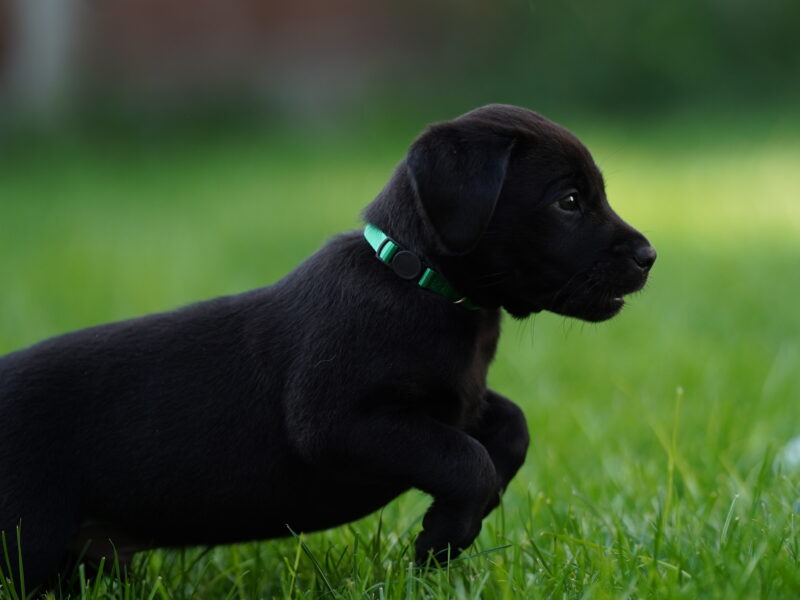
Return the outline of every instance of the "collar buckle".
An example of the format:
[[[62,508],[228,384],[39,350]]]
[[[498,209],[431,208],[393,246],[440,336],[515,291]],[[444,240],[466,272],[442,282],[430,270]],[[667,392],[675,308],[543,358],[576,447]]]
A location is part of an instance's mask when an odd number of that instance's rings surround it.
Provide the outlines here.
[[[457,292],[449,282],[437,272],[425,266],[419,256],[413,252],[405,249],[381,230],[370,224],[366,224],[363,235],[375,251],[375,256],[382,262],[392,269],[396,275],[402,279],[416,282],[419,287],[437,293],[453,303],[469,310],[478,310],[479,307],[475,305],[466,297]]]
[[[404,249],[395,241],[386,234],[384,238],[378,245],[375,254],[377,258],[386,264],[401,278],[405,280],[417,280],[422,272],[423,266],[419,257],[414,253]]]
[[[422,270],[422,265],[421,261],[417,255],[407,250],[400,250],[394,254],[389,265],[396,274],[401,278],[407,280],[417,280]]]

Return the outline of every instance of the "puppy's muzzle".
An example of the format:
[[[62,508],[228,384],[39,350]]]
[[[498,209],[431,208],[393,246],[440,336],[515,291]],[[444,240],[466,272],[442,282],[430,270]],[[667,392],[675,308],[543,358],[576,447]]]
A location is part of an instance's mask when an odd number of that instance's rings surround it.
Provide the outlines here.
[[[613,248],[613,253],[619,256],[627,256],[635,266],[636,269],[640,270],[643,274],[647,274],[652,267],[657,257],[657,253],[655,249],[647,240],[645,240],[632,244],[620,244]]]

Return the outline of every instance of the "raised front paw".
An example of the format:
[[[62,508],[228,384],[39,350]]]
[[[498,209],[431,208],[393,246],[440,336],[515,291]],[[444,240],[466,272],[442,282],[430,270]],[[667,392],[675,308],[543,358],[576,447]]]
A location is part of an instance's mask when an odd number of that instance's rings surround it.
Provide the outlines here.
[[[423,521],[423,530],[418,537],[415,546],[415,555],[416,563],[421,566],[434,566],[446,564],[449,560],[453,559],[472,544],[480,532],[482,524],[482,516],[484,511],[483,507],[455,507],[435,502],[428,511]]]

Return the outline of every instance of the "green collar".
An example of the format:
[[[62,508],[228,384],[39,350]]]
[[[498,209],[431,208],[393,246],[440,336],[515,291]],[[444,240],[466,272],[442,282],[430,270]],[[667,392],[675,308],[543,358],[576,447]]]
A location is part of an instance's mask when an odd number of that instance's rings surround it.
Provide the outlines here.
[[[381,230],[371,224],[367,224],[364,230],[364,236],[376,253],[376,257],[391,268],[400,278],[416,282],[418,286],[437,293],[452,302],[470,310],[475,310],[479,308],[463,295],[459,294],[451,284],[439,273],[423,265],[417,255],[404,249]]]

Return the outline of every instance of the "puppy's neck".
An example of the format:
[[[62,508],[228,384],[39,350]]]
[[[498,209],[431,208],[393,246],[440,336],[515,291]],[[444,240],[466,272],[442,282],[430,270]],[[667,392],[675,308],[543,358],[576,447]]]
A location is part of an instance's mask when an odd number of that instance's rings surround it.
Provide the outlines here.
[[[441,272],[441,262],[436,240],[416,198],[416,194],[405,163],[401,162],[388,183],[372,202],[362,212],[363,219],[381,230],[404,247],[417,255],[428,265]]]

